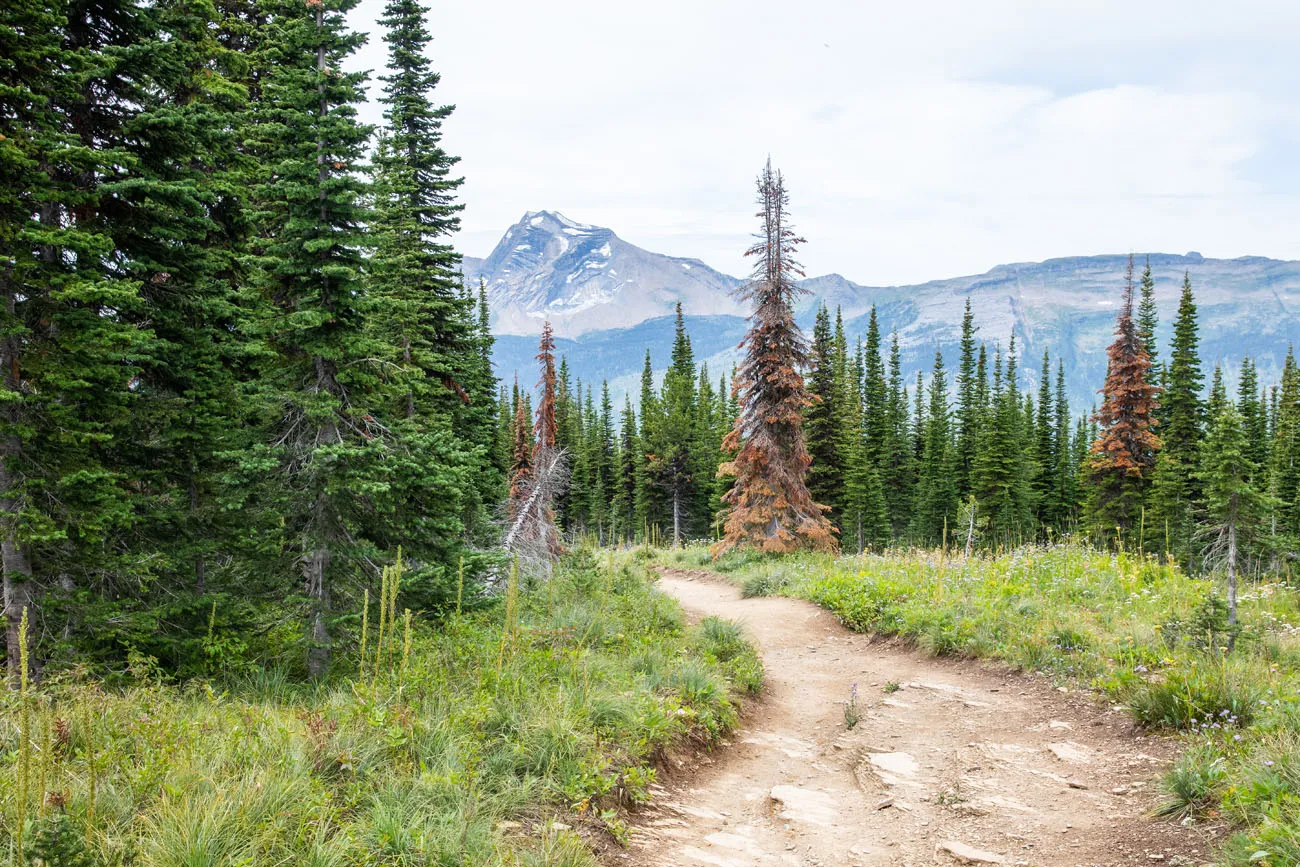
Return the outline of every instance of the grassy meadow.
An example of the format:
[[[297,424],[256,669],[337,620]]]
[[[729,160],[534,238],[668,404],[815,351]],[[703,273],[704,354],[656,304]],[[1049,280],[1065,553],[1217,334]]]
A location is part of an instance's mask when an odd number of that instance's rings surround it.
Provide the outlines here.
[[[1172,820],[1228,822],[1236,830],[1221,854],[1224,864],[1300,865],[1300,594],[1282,583],[1246,583],[1241,592],[1240,623],[1229,629],[1222,587],[1212,580],[1193,577],[1149,557],[1127,554],[1111,555],[1073,546],[1026,547],[1008,554],[966,560],[936,552],[902,552],[852,557],[801,555],[769,560],[741,553],[712,562],[703,546],[662,554],[662,561],[677,566],[714,568],[732,576],[749,596],[780,594],[805,599],[827,608],[851,629],[903,637],[931,655],[995,658],[1067,683],[1087,686],[1128,708],[1137,723],[1180,734],[1185,742],[1182,757],[1165,778],[1166,799],[1160,810]]]
[[[481,610],[434,625],[373,609],[365,618],[365,640],[325,686],[295,684],[272,668],[226,681],[167,682],[143,659],[113,687],[67,676],[0,697],[0,864],[72,867],[150,867],[418,865],[519,865],[569,867],[594,864],[590,843],[618,839],[625,831],[621,810],[645,799],[665,751],[685,746],[708,747],[736,723],[739,696],[761,690],[762,666],[737,626],[714,618],[688,629],[676,603],[655,591],[643,565],[628,561],[615,567],[587,552],[569,556],[554,580],[532,590],[511,588]]]

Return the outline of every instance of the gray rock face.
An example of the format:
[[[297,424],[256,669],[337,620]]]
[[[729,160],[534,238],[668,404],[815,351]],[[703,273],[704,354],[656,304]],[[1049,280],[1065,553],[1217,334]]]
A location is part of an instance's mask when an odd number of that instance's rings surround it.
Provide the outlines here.
[[[663,320],[679,299],[689,317],[697,359],[711,359],[715,374],[730,367],[743,311],[730,294],[742,281],[714,270],[696,260],[673,258],[636,248],[607,229],[574,223],[555,212],[532,212],[510,229],[487,260],[465,259],[466,280],[486,279],[498,334],[521,336],[498,344],[498,373],[508,378],[521,361],[524,382],[533,380],[531,339],[549,316],[559,334],[579,340],[568,348],[570,365],[589,379],[628,377],[639,371],[646,350],[671,334],[671,320]],[[1006,349],[1014,332],[1024,387],[1036,386],[1038,366],[1044,349],[1065,363],[1070,398],[1076,412],[1086,409],[1103,383],[1106,367],[1105,349],[1112,337],[1128,255],[1105,255],[1000,265],[983,274],[902,286],[867,286],[835,274],[810,278],[802,283],[810,293],[799,301],[799,319],[809,327],[817,304],[841,307],[851,339],[864,332],[870,307],[875,304],[883,333],[898,332],[905,371],[928,370],[938,349],[951,372],[955,364],[962,311],[967,298],[972,302],[981,340]],[[1231,384],[1243,354],[1256,358],[1264,385],[1277,379],[1289,345],[1300,340],[1300,262],[1251,257],[1224,260],[1188,255],[1150,254],[1160,314],[1159,347],[1165,357],[1184,272],[1191,277],[1200,314],[1202,358],[1208,375],[1216,361],[1224,363]],[[668,356],[655,352],[655,367],[663,368]],[[1136,256],[1139,273],[1148,256]]]
[[[609,229],[577,223],[554,211],[530,212],[508,230],[487,259],[465,258],[464,271],[467,285],[476,285],[480,277],[486,281],[496,331],[505,334],[533,334],[539,332],[544,319],[550,319],[558,335],[572,336],[602,329],[625,327],[671,312],[679,299],[688,309],[720,313],[741,312],[729,294],[741,281],[715,271],[698,260],[671,257],[645,251],[620,239]]]

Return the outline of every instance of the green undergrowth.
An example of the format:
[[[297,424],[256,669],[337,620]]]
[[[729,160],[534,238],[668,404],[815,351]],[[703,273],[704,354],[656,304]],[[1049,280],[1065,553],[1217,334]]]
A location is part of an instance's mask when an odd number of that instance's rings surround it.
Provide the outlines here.
[[[997,659],[1066,683],[1087,686],[1126,706],[1136,721],[1150,728],[1180,733],[1186,747],[1165,780],[1166,796],[1160,812],[1181,819],[1227,819],[1237,830],[1222,851],[1223,864],[1300,865],[1300,595],[1282,583],[1258,582],[1243,587],[1239,626],[1230,629],[1221,586],[1142,556],[1102,553],[1077,546],[1029,547],[1002,556],[964,559],[933,552],[903,552],[853,557],[799,555],[776,559],[729,555],[713,564],[703,546],[660,554],[660,562],[686,568],[715,568],[739,583],[745,596],[786,595],[825,606],[851,629],[903,637],[931,655]]]
[[[610,566],[583,551],[568,558],[554,580],[530,590],[508,590],[486,610],[428,626],[391,616],[383,649],[375,653],[379,606],[366,618],[368,652],[336,664],[349,670],[322,686],[303,685],[268,670],[235,682],[166,683],[141,659],[127,685],[110,690],[72,679],[31,689],[26,702],[15,692],[0,699],[0,864],[72,867],[215,867],[229,865],[523,865],[553,867],[594,865],[588,842],[624,835],[623,809],[647,800],[658,764],[671,748],[711,746],[736,723],[740,695],[761,689],[762,665],[737,625],[716,619],[687,629],[677,604],[656,590],[641,564]]]

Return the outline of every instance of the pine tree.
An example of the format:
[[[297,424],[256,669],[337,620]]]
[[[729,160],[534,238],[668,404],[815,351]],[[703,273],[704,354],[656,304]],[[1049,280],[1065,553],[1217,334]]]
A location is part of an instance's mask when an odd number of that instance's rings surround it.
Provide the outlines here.
[[[730,506],[724,539],[715,547],[715,554],[743,545],[774,553],[805,548],[833,550],[837,547],[832,526],[823,513],[827,508],[811,499],[804,481],[809,461],[802,428],[802,415],[811,400],[800,371],[808,361],[807,344],[794,318],[793,299],[801,290],[794,277],[803,275],[794,257],[800,239],[788,223],[788,199],[781,174],[772,170],[770,160],[758,181],[762,232],[747,254],[758,258],[752,281],[740,290],[740,298],[754,302],[750,328],[741,344],[747,355],[740,369],[740,414],[725,444],[736,456],[719,470],[736,478],[724,501]]]
[[[1152,415],[1157,404],[1157,389],[1149,383],[1150,362],[1133,318],[1134,296],[1132,256],[1130,257],[1122,303],[1117,319],[1116,337],[1108,350],[1108,373],[1103,393],[1105,401],[1093,418],[1102,427],[1091,447],[1089,517],[1095,529],[1105,534],[1115,527],[1123,538],[1137,526],[1161,441],[1152,430]]]
[[[979,425],[983,409],[979,398],[982,374],[977,367],[976,352],[976,328],[969,296],[965,303],[961,332],[959,366],[957,375],[958,425],[956,444],[956,460],[957,484],[959,495],[964,496],[970,492]]]
[[[1054,410],[1049,351],[1044,350],[1039,380],[1038,398],[1033,428],[1034,432],[1034,449],[1032,473],[1032,496],[1040,531],[1056,522],[1060,509],[1056,496],[1057,479],[1056,474],[1057,459],[1056,450],[1056,420]]]
[[[808,489],[815,501],[830,506],[829,518],[838,524],[845,505],[845,456],[841,451],[841,418],[845,410],[841,405],[840,382],[837,378],[834,363],[835,348],[828,309],[823,305],[818,307],[813,333],[808,384],[812,400],[805,413],[804,426],[811,462],[808,473]]]
[[[921,383],[918,379],[918,412],[917,427],[925,430],[922,452],[919,461],[919,477],[917,485],[916,508],[913,519],[913,531],[917,538],[932,544],[944,543],[945,531],[951,529],[957,513],[958,500],[954,470],[955,456],[951,438],[946,379],[941,351],[936,351],[929,389],[930,397],[929,409],[924,418],[920,416],[920,401]]]
[[[1178,311],[1173,324],[1174,335],[1167,372],[1167,388],[1161,396],[1165,426],[1160,430],[1161,449],[1155,470],[1152,494],[1153,511],[1157,521],[1168,528],[1172,550],[1168,553],[1186,563],[1191,554],[1192,538],[1195,528],[1194,513],[1200,497],[1198,472],[1203,409],[1200,396],[1203,380],[1198,350],[1198,323],[1190,276],[1185,275]]]
[[[1251,461],[1259,472],[1268,466],[1268,447],[1269,435],[1266,410],[1261,395],[1255,361],[1249,357],[1243,357],[1239,379],[1237,405],[1242,418],[1242,424],[1246,439],[1246,448]]]
[[[866,457],[871,466],[878,466],[888,449],[889,433],[888,398],[884,364],[881,354],[881,341],[874,304],[870,313],[864,351],[863,409],[865,436]]]
[[[989,413],[982,425],[978,440],[973,486],[981,513],[988,521],[988,536],[1007,546],[1020,543],[1026,536],[1031,515],[1029,479],[1026,459],[1027,447],[1023,410],[1016,385],[1017,377],[1017,361],[1013,333],[1008,353],[1004,377],[1001,353],[996,353],[993,380],[993,391]]]
[[[1280,385],[1275,391],[1273,415],[1275,419],[1271,444],[1271,483],[1270,492],[1276,501],[1277,520],[1274,532],[1282,537],[1278,541],[1280,545],[1291,545],[1293,539],[1300,537],[1300,369],[1297,365],[1293,351],[1289,349],[1283,367]]]
[[[836,420],[837,451],[843,466],[844,485],[842,491],[842,539],[851,541],[856,551],[883,547],[891,541],[893,530],[882,485],[880,473],[894,444],[892,438],[884,443],[886,453],[875,460],[870,456],[864,429],[862,385],[866,378],[858,374],[866,365],[856,360],[852,365],[848,364],[842,328],[837,328],[836,353],[845,357],[836,362],[837,390],[842,408]]]
[[[1158,323],[1158,310],[1155,299],[1155,284],[1148,255],[1140,280],[1140,297],[1136,318],[1138,334],[1148,354],[1151,365],[1150,379],[1154,382],[1159,381],[1161,368],[1159,364],[1156,335]]]
[[[658,396],[654,387],[654,377],[650,352],[647,348],[640,384],[640,426],[638,439],[639,449],[637,460],[637,471],[638,475],[636,508],[638,531],[644,534],[650,526],[660,527],[663,520],[663,490],[651,479],[652,448],[657,436],[656,429],[661,412]]]
[[[1080,459],[1075,450],[1077,443],[1071,438],[1071,418],[1066,386],[1064,362],[1058,359],[1056,379],[1054,447],[1055,466],[1053,472],[1055,479],[1055,492],[1054,499],[1057,509],[1053,517],[1053,525],[1057,532],[1065,532],[1077,519],[1079,507],[1079,495],[1078,482]]]
[[[651,481],[663,491],[667,499],[670,524],[674,545],[681,545],[692,528],[691,507],[696,501],[692,460],[692,445],[694,441],[696,374],[692,349],[680,303],[676,307],[675,339],[670,366],[665,376],[659,404],[661,413],[649,439],[650,464],[648,470]]]
[[[127,421],[133,400],[129,387],[149,339],[115,314],[140,309],[137,278],[103,266],[114,245],[102,216],[106,202],[103,181],[114,178],[124,154],[118,113],[108,107],[136,94],[132,63],[119,39],[148,41],[136,4],[121,4],[120,32],[104,27],[100,8],[85,9],[83,27],[72,33],[63,7],[31,0],[14,0],[0,21],[0,194],[0,309],[4,404],[0,417],[0,523],[3,528],[3,571],[7,661],[11,678],[17,667],[19,622],[25,609],[36,623],[44,594],[90,586],[82,578],[118,566],[104,561],[117,536],[132,519],[132,500],[103,444],[130,432]],[[102,51],[123,51],[122,61],[109,76]],[[34,660],[39,668],[44,650],[38,645]]]
[[[1229,626],[1235,626],[1237,619],[1238,566],[1242,547],[1261,533],[1269,501],[1250,481],[1258,472],[1250,457],[1242,418],[1233,405],[1226,401],[1212,421],[1206,440],[1198,475],[1205,494],[1207,522],[1203,530],[1212,538],[1207,560],[1226,569],[1228,586]]]
[[[891,340],[888,368],[889,374],[888,390],[889,398],[889,450],[878,471],[883,489],[893,537],[900,538],[910,524],[916,477],[916,466],[909,420],[908,396],[903,373],[898,334],[894,331]]]
[[[385,422],[394,394],[385,384],[383,367],[368,361],[396,355],[370,328],[376,312],[362,282],[362,225],[372,219],[363,206],[366,189],[356,170],[370,131],[356,121],[355,106],[364,101],[364,74],[340,72],[342,64],[364,39],[347,31],[344,19],[352,0],[333,3],[277,4],[266,42],[270,72],[263,83],[265,99],[255,107],[257,146],[266,169],[252,192],[260,235],[253,264],[261,297],[275,313],[256,323],[256,335],[266,346],[256,397],[266,434],[264,453],[252,452],[244,467],[251,476],[272,467],[263,484],[249,489],[262,495],[261,507],[283,518],[281,556],[301,563],[308,632],[307,671],[316,678],[324,674],[330,661],[334,599],[344,582],[380,548],[375,498],[382,495],[390,449],[407,445]]]
[[[636,417],[630,397],[625,397],[625,404],[620,421],[617,475],[613,505],[616,536],[626,542],[634,541],[641,526],[637,519],[638,468],[641,451],[638,438]]]

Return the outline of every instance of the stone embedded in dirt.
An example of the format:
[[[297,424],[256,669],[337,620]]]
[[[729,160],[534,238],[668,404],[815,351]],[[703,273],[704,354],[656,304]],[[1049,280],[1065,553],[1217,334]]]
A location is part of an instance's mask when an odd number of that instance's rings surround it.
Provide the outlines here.
[[[1092,760],[1091,751],[1085,746],[1072,742],[1051,743],[1046,747],[1058,760],[1073,764],[1089,764]]]
[[[949,855],[960,863],[971,864],[1002,864],[1006,863],[1002,856],[972,847],[956,841],[944,841],[937,845],[935,853]]]
[[[915,777],[920,767],[914,757],[904,752],[890,752],[870,755],[869,760],[872,766],[877,770],[889,775],[910,778]]]
[[[779,817],[793,821],[814,824],[825,827],[833,826],[836,816],[836,812],[833,801],[827,793],[786,785],[778,785],[771,789],[769,797],[783,807],[778,813]]]
[[[1054,729],[1062,729],[1067,730],[1072,728],[1072,725],[1068,722],[1056,720],[1049,721],[1049,728]]]

